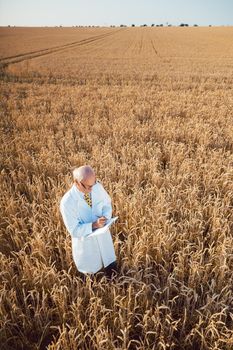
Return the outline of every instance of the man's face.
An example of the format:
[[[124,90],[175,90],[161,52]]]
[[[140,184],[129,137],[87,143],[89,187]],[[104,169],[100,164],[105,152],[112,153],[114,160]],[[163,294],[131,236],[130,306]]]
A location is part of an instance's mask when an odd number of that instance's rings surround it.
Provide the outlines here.
[[[95,175],[91,175],[89,176],[85,179],[81,181],[76,180],[76,184],[79,189],[80,190],[85,193],[90,193],[92,191],[92,187],[94,186],[96,182],[96,178]]]

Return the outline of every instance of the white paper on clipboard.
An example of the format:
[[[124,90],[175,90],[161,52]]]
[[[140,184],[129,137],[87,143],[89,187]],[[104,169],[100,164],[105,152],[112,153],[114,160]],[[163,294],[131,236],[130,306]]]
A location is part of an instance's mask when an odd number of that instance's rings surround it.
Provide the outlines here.
[[[88,237],[93,236],[97,236],[102,234],[106,232],[109,228],[118,218],[118,216],[112,218],[108,220],[107,220],[106,224],[102,227],[95,230],[95,231],[88,235]]]

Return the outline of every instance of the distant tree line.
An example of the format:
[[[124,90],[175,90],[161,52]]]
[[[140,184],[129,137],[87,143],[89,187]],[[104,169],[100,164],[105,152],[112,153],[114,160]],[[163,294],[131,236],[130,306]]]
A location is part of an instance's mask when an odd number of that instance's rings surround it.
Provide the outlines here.
[[[155,24],[153,23],[149,26],[154,27],[162,27],[165,25],[163,24]],[[184,27],[188,27],[189,25],[190,24],[182,23],[179,25],[177,26]],[[140,27],[146,27],[149,25],[145,24],[141,24]],[[171,27],[174,25],[170,24],[167,23],[168,28],[169,27]],[[127,25],[121,24],[120,27],[127,27]],[[131,27],[136,27],[136,25],[134,24],[132,24]],[[198,27],[198,25],[196,24],[192,25],[195,27]],[[210,24],[209,26],[211,26]]]
[[[131,27],[149,27],[147,26],[156,27],[164,27],[165,25],[163,24],[157,24],[153,23],[150,25],[144,23],[144,24],[139,25],[133,24],[131,24]],[[95,28],[104,27],[106,26],[92,25],[88,25],[84,26],[80,25],[77,25],[75,26],[72,27],[86,28],[89,27]],[[124,24],[120,24],[119,26],[115,25],[110,25],[111,28],[120,27],[128,27],[128,25]],[[185,23],[181,23],[177,26],[184,27],[189,27],[189,24]],[[167,23],[166,26],[168,27],[172,27],[174,25]],[[195,24],[192,26],[197,27],[198,27],[198,24]],[[210,28],[213,25],[209,25]],[[62,27],[62,25],[59,26]],[[108,27],[107,25],[106,27]]]
[[[77,25],[71,26],[74,28],[91,28],[108,27],[114,28],[117,27],[128,27],[128,25],[122,24],[118,25],[108,25],[104,26],[96,25]],[[153,23],[150,25],[144,23],[144,24],[139,25],[133,24],[131,24],[131,27],[146,27],[150,26],[153,27],[164,27],[165,25],[163,24],[157,24]],[[185,23],[182,23],[176,26],[180,27],[189,27],[189,24]],[[167,23],[166,26],[168,27],[172,27],[174,25]],[[57,26],[54,27],[58,28],[59,27],[62,28],[64,27],[61,25]],[[195,24],[192,26],[197,27],[198,27],[198,24]],[[16,27],[14,26],[8,25],[8,27]],[[209,26],[210,27],[212,27],[211,23]],[[49,26],[45,26],[43,27],[47,27]]]

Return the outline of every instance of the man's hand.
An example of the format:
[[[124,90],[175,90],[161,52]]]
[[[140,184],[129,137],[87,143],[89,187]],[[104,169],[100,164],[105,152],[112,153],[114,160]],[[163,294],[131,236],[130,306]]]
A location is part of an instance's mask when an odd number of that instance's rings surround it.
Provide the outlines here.
[[[103,227],[105,224],[107,219],[105,218],[107,217],[102,216],[98,218],[98,220],[92,223],[92,229],[95,229]]]

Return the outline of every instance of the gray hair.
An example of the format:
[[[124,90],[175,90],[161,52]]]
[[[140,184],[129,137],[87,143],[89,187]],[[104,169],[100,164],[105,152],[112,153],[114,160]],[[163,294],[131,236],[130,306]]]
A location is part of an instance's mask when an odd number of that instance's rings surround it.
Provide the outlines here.
[[[95,175],[94,171],[92,167],[88,165],[84,165],[76,168],[73,168],[72,172],[73,176],[73,179],[76,180],[81,181],[85,179],[90,176]]]

